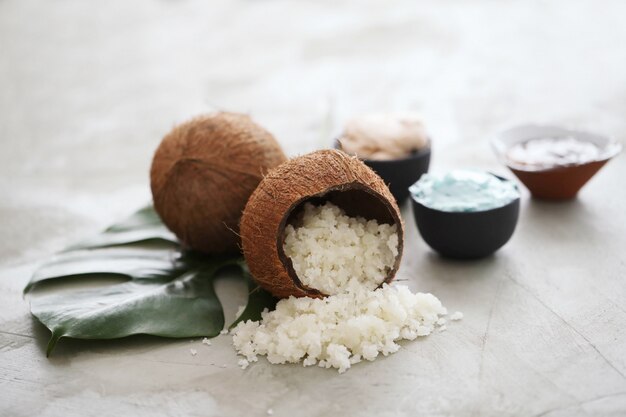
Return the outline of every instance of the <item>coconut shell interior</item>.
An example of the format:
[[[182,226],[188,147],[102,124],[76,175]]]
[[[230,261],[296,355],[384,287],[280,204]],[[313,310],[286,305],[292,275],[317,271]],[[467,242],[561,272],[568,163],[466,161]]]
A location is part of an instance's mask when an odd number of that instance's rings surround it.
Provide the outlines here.
[[[319,206],[329,201],[344,210],[348,216],[355,217],[359,216],[369,220],[375,220],[380,224],[396,224],[397,220],[386,203],[384,197],[365,186],[358,183],[352,183],[329,189],[327,192],[305,198],[295,203],[293,207],[285,216],[280,226],[280,231],[277,241],[278,256],[286,267],[288,272],[294,283],[309,293],[317,295],[324,296],[319,290],[307,287],[301,282],[294,268],[291,260],[284,252],[284,245],[286,236],[285,229],[288,224],[295,224],[302,213],[307,202]],[[392,269],[397,270],[401,258],[397,256],[396,263]],[[395,274],[388,275],[384,282],[390,282]]]

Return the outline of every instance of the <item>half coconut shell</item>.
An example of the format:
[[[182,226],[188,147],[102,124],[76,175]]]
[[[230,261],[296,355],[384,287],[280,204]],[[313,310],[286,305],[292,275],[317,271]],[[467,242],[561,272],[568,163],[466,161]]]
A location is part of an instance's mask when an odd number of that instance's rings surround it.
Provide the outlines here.
[[[338,150],[322,150],[291,159],[270,171],[252,194],[244,210],[240,225],[240,231],[244,255],[252,275],[259,285],[277,297],[304,296],[321,298],[327,295],[316,289],[305,286],[298,277],[289,257],[284,254],[285,228],[301,211],[306,201],[317,205],[329,201],[345,210],[346,214],[376,220],[380,223],[396,224],[398,229],[398,256],[384,282],[391,282],[399,268],[403,247],[403,224],[397,203],[382,179],[361,161]]]

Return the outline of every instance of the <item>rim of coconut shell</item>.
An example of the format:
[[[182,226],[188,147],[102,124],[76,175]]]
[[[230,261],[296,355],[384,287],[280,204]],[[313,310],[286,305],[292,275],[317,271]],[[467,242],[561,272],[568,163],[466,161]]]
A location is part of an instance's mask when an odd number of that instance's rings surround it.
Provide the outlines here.
[[[270,171],[252,195],[246,206],[241,224],[243,250],[252,276],[259,285],[278,297],[301,296],[320,298],[328,295],[317,289],[304,285],[296,273],[291,259],[284,253],[285,231],[286,226],[299,216],[305,204],[309,202],[319,205],[329,201],[343,209],[350,216],[360,216],[369,220],[374,218],[380,223],[397,224],[398,242],[398,252],[393,265],[385,278],[378,287],[393,280],[400,266],[404,244],[404,229],[399,207],[382,179],[372,170],[355,157],[338,150],[323,150],[300,156],[284,163]],[[252,214],[249,210],[255,203],[260,194],[269,194],[266,189],[269,182],[288,167],[304,158],[310,158],[314,160],[319,158],[334,159],[338,162],[348,162],[344,167],[353,174],[352,180],[346,181],[341,178],[334,184],[322,187],[323,189],[309,193],[292,192],[294,197],[282,213],[273,241],[276,260],[269,256],[260,262],[268,264],[278,261],[280,265],[265,265],[279,273],[281,268],[286,275],[289,281],[280,283],[292,285],[276,285],[283,277],[261,277],[255,269],[257,265],[249,259],[250,252],[248,243],[257,245],[262,237],[250,240],[246,235],[249,219]],[[279,207],[273,206],[270,210],[274,211]]]

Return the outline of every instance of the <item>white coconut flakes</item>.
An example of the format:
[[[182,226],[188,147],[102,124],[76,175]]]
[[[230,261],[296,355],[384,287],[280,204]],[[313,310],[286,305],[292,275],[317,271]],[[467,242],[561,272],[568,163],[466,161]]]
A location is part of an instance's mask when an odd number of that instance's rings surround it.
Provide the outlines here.
[[[428,335],[438,328],[445,329],[447,310],[433,294],[412,293],[407,286],[383,284],[398,254],[398,236],[396,227],[357,217],[349,217],[339,208],[330,203],[317,207],[307,203],[297,226],[287,225],[284,251],[291,259],[298,276],[304,284],[330,295],[324,298],[294,297],[280,300],[273,311],[263,311],[261,320],[240,322],[232,331],[234,348],[245,358],[238,363],[243,369],[263,355],[272,364],[301,363],[305,366],[317,366],[325,368],[336,368],[342,374],[354,364],[364,360],[373,361],[381,354],[386,356],[399,350],[401,340],[411,340]]]
[[[304,366],[316,365],[326,368],[337,368],[341,374],[353,364],[364,360],[372,361],[380,354],[387,355],[400,349],[397,340],[410,340],[430,334],[434,329],[440,317],[448,312],[433,294],[413,293],[405,285],[384,285],[379,290],[335,295],[320,299],[292,297],[279,301],[274,311],[265,311],[260,322],[247,321],[239,323],[233,332],[233,342],[236,350],[250,362],[256,361],[258,355],[266,356],[269,362],[275,364],[303,362]]]
[[[380,224],[375,220],[368,220],[362,217],[349,217],[340,207],[328,202],[320,206],[315,206],[309,203],[305,203],[303,213],[296,226],[289,224],[285,229],[284,253],[291,259],[293,267],[299,279],[305,286],[319,290],[328,295],[365,290],[372,290],[378,287],[389,274],[398,255],[399,240],[396,225]]]

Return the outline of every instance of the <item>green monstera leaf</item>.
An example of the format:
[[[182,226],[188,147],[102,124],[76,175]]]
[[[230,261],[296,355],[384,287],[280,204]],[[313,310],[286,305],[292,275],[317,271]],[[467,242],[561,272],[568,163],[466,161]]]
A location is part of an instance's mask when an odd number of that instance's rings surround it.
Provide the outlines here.
[[[152,207],[146,207],[122,222],[112,226],[99,235],[61,252],[36,270],[24,291],[30,295],[31,313],[52,332],[47,351],[48,356],[62,337],[82,339],[114,339],[136,334],[147,334],[165,337],[179,338],[203,336],[214,337],[224,328],[225,320],[222,306],[214,290],[214,280],[222,270],[228,267],[236,269],[241,277],[247,281],[250,292],[247,306],[233,325],[242,320],[258,320],[263,310],[274,306],[277,300],[253,284],[242,256],[210,256],[183,250],[174,237],[162,224]],[[70,290],[49,285],[69,280],[87,283],[101,277],[122,277],[125,281],[108,285]]]

